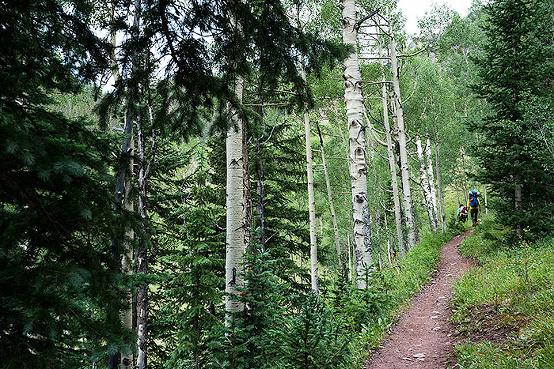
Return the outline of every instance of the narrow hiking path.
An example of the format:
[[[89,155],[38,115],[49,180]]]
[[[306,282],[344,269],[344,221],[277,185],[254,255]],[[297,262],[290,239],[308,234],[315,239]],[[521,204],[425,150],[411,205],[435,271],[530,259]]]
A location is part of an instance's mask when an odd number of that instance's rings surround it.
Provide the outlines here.
[[[436,273],[429,284],[423,288],[421,292],[411,300],[411,307],[400,316],[396,325],[392,328],[392,332],[371,356],[370,361],[366,364],[365,369],[397,369],[406,368],[415,369],[419,368],[426,369],[445,368],[447,359],[455,342],[455,338],[452,326],[448,320],[451,316],[450,301],[452,294],[452,287],[457,278],[463,273],[469,270],[473,264],[471,260],[461,256],[458,251],[458,246],[462,240],[473,232],[469,231],[455,237],[443,247],[440,262]]]

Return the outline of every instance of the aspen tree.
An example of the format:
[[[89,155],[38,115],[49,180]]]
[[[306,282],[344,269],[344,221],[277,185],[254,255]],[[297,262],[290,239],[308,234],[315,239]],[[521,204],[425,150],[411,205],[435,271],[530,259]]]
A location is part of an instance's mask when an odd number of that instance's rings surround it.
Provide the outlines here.
[[[430,182],[428,176],[428,171],[426,159],[424,155],[424,150],[422,146],[421,137],[416,140],[417,155],[420,162],[420,184],[423,192],[425,204],[429,219],[431,231],[435,232],[439,228],[436,219],[435,212],[433,208],[433,200],[431,192],[431,187],[433,186]]]
[[[311,142],[311,133],[309,113],[306,107],[303,115],[304,121],[306,153],[306,159],[308,194],[309,227],[310,241],[310,254],[311,276],[311,286],[313,293],[319,294],[318,277],[317,243],[315,224],[315,208],[314,185],[313,166]],[[306,75],[304,66],[302,66],[302,78],[306,83]]]
[[[406,253],[406,246],[404,240],[404,234],[402,228],[402,212],[396,169],[394,153],[394,147],[389,119],[389,112],[388,105],[389,105],[387,88],[384,68],[383,67],[382,76],[382,81],[381,92],[383,115],[383,122],[385,133],[387,156],[391,178],[391,182],[393,195],[395,218],[395,222],[399,253],[401,257],[404,257]],[[379,43],[379,55],[381,55],[381,43]]]
[[[412,202],[408,161],[406,135],[404,121],[402,104],[399,83],[399,67],[396,52],[396,43],[394,37],[391,37],[390,48],[390,58],[392,66],[393,85],[392,98],[392,105],[394,110],[398,132],[398,139],[402,188],[404,196],[404,208],[407,230],[408,228],[408,249],[416,245],[417,239],[417,230],[415,226]]]
[[[334,235],[335,237],[335,244],[337,255],[340,259],[341,254],[341,250],[340,243],[338,227],[333,199],[332,194],[329,175],[326,160],[324,149],[324,143],[319,124],[316,121],[316,125],[319,138],[322,162],[326,184],[329,206],[332,219]]]
[[[439,222],[436,191],[435,184],[431,146],[431,141],[429,137],[427,137],[424,152],[426,161],[427,177],[429,185],[430,190],[431,202],[433,213],[433,222],[435,225],[435,229],[438,230]],[[443,231],[447,230],[443,226]],[[442,225],[445,222],[441,222]]]
[[[369,208],[367,194],[367,180],[365,130],[363,123],[363,114],[364,108],[363,101],[361,73],[357,50],[357,37],[358,29],[356,4],[355,0],[342,0],[343,31],[343,41],[348,47],[348,54],[344,61],[344,72],[343,77],[344,81],[346,112],[349,134],[349,151],[350,171],[352,190],[352,211],[354,224],[353,229],[353,239],[355,254],[357,284],[358,288],[366,288],[365,274],[373,263],[370,225]]]

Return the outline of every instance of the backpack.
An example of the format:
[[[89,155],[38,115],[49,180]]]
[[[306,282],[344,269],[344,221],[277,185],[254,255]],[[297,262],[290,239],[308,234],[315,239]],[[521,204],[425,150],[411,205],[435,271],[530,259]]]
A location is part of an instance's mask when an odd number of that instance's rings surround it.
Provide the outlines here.
[[[478,199],[477,198],[477,194],[475,193],[471,193],[469,198],[470,202],[470,207],[478,207],[479,205]]]

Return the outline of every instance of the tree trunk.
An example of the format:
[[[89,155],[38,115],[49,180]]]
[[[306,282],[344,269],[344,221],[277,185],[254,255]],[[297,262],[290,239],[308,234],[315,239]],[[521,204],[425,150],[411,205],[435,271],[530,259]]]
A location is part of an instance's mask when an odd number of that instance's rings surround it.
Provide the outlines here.
[[[319,138],[322,161],[326,183],[329,204],[332,220],[335,239],[336,252],[340,262],[341,251],[339,235],[338,226],[336,218],[335,208],[334,207],[329,176],[327,168],[325,155],[324,150],[324,145],[322,136],[320,128],[318,123],[316,122],[318,134]]]
[[[134,212],[134,206],[130,196],[132,185],[130,178],[126,173],[132,173],[133,163],[132,153],[133,149],[132,140],[133,124],[132,120],[124,119],[124,136],[121,151],[121,160],[117,175],[114,204],[114,214],[121,214],[121,206],[124,206],[127,212]],[[123,256],[116,252],[114,254],[114,258],[119,262],[121,262],[122,272],[126,274],[132,274],[133,246],[134,232],[132,228],[128,228],[125,233],[125,246]],[[108,369],[116,369],[120,363],[120,369],[131,369],[133,365],[133,351],[129,346],[129,349],[125,349],[120,353],[110,353],[108,360]],[[130,331],[133,331],[133,299],[132,292],[129,291],[126,298],[125,307],[121,313],[121,321],[124,327]],[[116,33],[112,26],[110,33],[110,42],[112,46],[112,51],[110,54],[110,60],[115,85],[121,78],[115,50],[117,46]],[[111,5],[110,21],[112,25],[115,21],[115,3]],[[123,164],[124,158],[128,158],[128,164]]]
[[[312,291],[316,294],[319,294],[318,279],[318,271],[317,248],[316,230],[314,186],[313,169],[311,142],[311,134],[309,114],[306,108],[304,112],[304,121],[305,135],[307,172],[308,196],[309,223],[310,245],[311,284]],[[306,83],[306,77],[304,68],[302,66],[302,77]]]
[[[440,162],[439,158],[440,148],[440,144],[437,142],[435,146],[436,147],[435,152],[436,171],[437,185],[437,189],[438,197],[437,195],[438,205],[438,209],[440,216],[441,224],[443,232],[446,231],[446,225],[444,208],[444,204],[442,194],[440,171]]]
[[[414,247],[417,242],[417,231],[414,220],[409,174],[407,147],[405,129],[399,83],[398,64],[396,53],[396,46],[394,38],[391,38],[390,49],[391,62],[392,66],[393,84],[393,98],[392,104],[395,110],[398,129],[398,133],[400,157],[400,168],[402,176],[402,185],[404,196],[404,208],[406,221],[406,225],[408,230],[408,248]]]
[[[239,288],[244,287],[244,280],[241,271],[245,248],[244,215],[243,217],[244,199],[243,183],[244,185],[243,156],[243,122],[238,113],[230,108],[230,117],[232,124],[227,133],[226,142],[226,166],[227,170],[226,189],[226,263],[225,267],[226,285],[225,307],[226,315],[226,326],[233,326],[233,315],[244,310],[244,303],[238,300]],[[242,100],[243,80],[238,75],[235,79],[235,92],[239,100]]]
[[[145,226],[149,218],[147,211],[147,179],[155,159],[156,138],[155,131],[152,131],[151,139],[152,143],[150,157],[147,164],[145,158],[144,138],[141,119],[137,119],[137,136],[139,161],[138,172],[138,210],[142,220],[143,232],[144,239],[140,242],[140,247],[137,251],[137,274],[147,274],[149,262],[148,253],[148,247],[151,243],[149,232]],[[136,330],[137,336],[137,362],[136,369],[147,369],[148,318],[149,316],[149,285],[145,284],[140,286],[137,292],[137,304],[136,308],[137,316]],[[150,124],[152,127],[152,114],[150,109]]]
[[[420,171],[421,185],[424,197],[425,205],[428,214],[431,231],[435,232],[437,229],[436,223],[434,221],[434,214],[432,204],[430,184],[427,177],[427,169],[422,146],[421,139],[418,138],[416,141],[417,153],[420,163]]]
[[[133,261],[133,248],[134,230],[130,228],[126,230],[126,245],[124,254],[122,256],[121,264],[123,273],[130,275],[134,272],[132,267]],[[131,291],[128,291],[127,298],[125,302],[125,307],[121,314],[121,320],[124,327],[131,331],[133,330],[133,295]],[[132,369],[134,360],[133,351],[130,347],[128,350],[124,350],[121,352],[120,363],[120,369]],[[125,199],[124,203],[126,211],[130,212],[134,212],[134,205],[130,195],[132,184],[129,177],[126,181],[125,190]],[[131,156],[129,166],[129,170],[132,170],[134,163],[133,159]],[[131,151],[133,149],[131,140]]]
[[[353,220],[354,222],[353,239],[356,257],[356,275],[358,288],[366,288],[367,274],[373,263],[368,202],[367,195],[367,177],[365,143],[365,127],[363,123],[363,115],[364,107],[363,102],[361,73],[357,51],[357,16],[355,0],[343,0],[342,4],[343,28],[343,41],[347,47],[349,54],[344,61],[344,80],[346,112],[349,130],[349,154],[352,191]]]
[[[426,138],[425,153],[427,164],[427,177],[429,185],[431,197],[431,201],[433,213],[433,222],[436,231],[439,227],[438,215],[437,200],[435,186],[435,179],[434,177],[433,166],[431,148],[431,143],[430,138]]]
[[[388,112],[388,106],[387,89],[385,83],[385,75],[383,72],[382,79],[383,80],[382,89],[383,119],[386,139],[387,147],[387,155],[389,166],[389,171],[390,171],[394,205],[396,231],[398,243],[399,256],[402,258],[406,255],[406,246],[404,240],[404,236],[402,228],[402,211],[398,186],[395,161],[394,153],[394,149]]]

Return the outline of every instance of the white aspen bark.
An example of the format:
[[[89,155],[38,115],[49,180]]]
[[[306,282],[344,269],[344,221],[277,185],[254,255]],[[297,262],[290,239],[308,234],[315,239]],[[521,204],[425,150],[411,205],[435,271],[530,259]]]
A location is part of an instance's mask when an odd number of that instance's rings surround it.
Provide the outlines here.
[[[402,228],[402,211],[398,186],[394,153],[394,148],[393,144],[390,124],[389,122],[387,96],[387,89],[385,83],[385,75],[383,72],[382,79],[383,80],[382,89],[383,118],[387,147],[387,154],[391,178],[391,182],[393,193],[396,231],[398,243],[399,256],[402,258],[406,255],[406,246],[404,242],[404,236]]]
[[[391,38],[390,49],[390,53],[393,76],[393,94],[392,103],[394,107],[396,115],[396,120],[398,128],[398,133],[400,157],[400,168],[402,176],[402,184],[404,196],[404,208],[406,221],[406,225],[408,230],[408,249],[416,245],[417,239],[417,231],[415,227],[413,212],[411,192],[409,177],[409,173],[407,147],[405,129],[399,84],[398,65],[396,54],[396,46],[394,38]]]
[[[309,225],[310,245],[311,284],[312,291],[316,294],[319,294],[318,277],[317,241],[316,235],[315,214],[315,206],[314,185],[311,140],[311,132],[309,114],[307,108],[304,112],[305,144],[306,144],[306,159],[308,194]],[[306,76],[304,68],[302,66],[302,77],[306,83]]]
[[[324,150],[324,145],[322,136],[319,125],[316,122],[320,144],[321,155],[325,178],[329,204],[332,220],[335,239],[336,252],[340,262],[341,249],[340,244],[339,234],[338,227],[334,205],[333,201],[331,188]]]
[[[373,263],[367,192],[367,176],[365,142],[365,128],[363,124],[363,114],[364,108],[363,104],[361,72],[357,52],[357,30],[356,26],[357,16],[355,0],[342,0],[343,29],[343,41],[350,53],[344,60],[344,78],[346,113],[349,130],[349,153],[351,182],[352,186],[353,228],[353,239],[356,258],[356,276],[358,288],[362,289],[366,287],[366,274]]]
[[[138,175],[138,208],[139,214],[145,223],[148,219],[147,208],[147,178],[154,162],[156,143],[156,136],[154,130],[151,137],[152,143],[150,157],[147,164],[145,161],[144,136],[142,130],[142,123],[140,119],[137,119],[137,135],[139,162]],[[136,369],[147,369],[147,345],[149,329],[148,324],[149,312],[149,285],[145,284],[140,286],[137,292],[136,312],[137,312],[137,362]],[[148,250],[146,246],[142,246],[138,250],[136,255],[137,265],[137,274],[147,274],[149,269]],[[149,238],[150,236],[147,230],[143,226],[143,231],[144,237]],[[150,124],[154,123],[151,108],[149,105],[150,119]],[[146,245],[146,242],[141,242],[142,245]]]
[[[432,208],[433,212],[433,221],[435,230],[438,230],[439,226],[438,215],[437,200],[435,186],[435,181],[434,177],[432,157],[431,148],[431,143],[430,138],[426,138],[425,153],[427,164],[427,175],[430,191]]]
[[[236,111],[230,111],[232,125],[227,132],[226,143],[226,169],[227,173],[226,186],[226,261],[225,265],[226,287],[225,307],[226,315],[226,326],[232,326],[233,314],[244,310],[244,303],[236,299],[239,294],[238,288],[244,287],[244,280],[242,274],[242,266],[245,251],[244,236],[244,219],[243,215],[244,199],[243,185],[244,181],[243,162],[243,123]],[[237,75],[235,82],[235,92],[239,100],[242,100],[243,79]]]
[[[446,231],[446,223],[445,218],[444,205],[442,193],[440,171],[440,162],[439,158],[440,148],[440,144],[437,142],[435,146],[436,147],[435,152],[436,173],[437,183],[437,192],[438,210],[440,217],[441,225],[443,232]]]
[[[417,155],[420,162],[420,171],[421,185],[424,197],[425,205],[428,214],[430,225],[431,231],[435,232],[437,229],[437,225],[434,221],[434,214],[432,206],[431,186],[428,179],[427,175],[428,173],[422,145],[420,137],[416,141]]]

